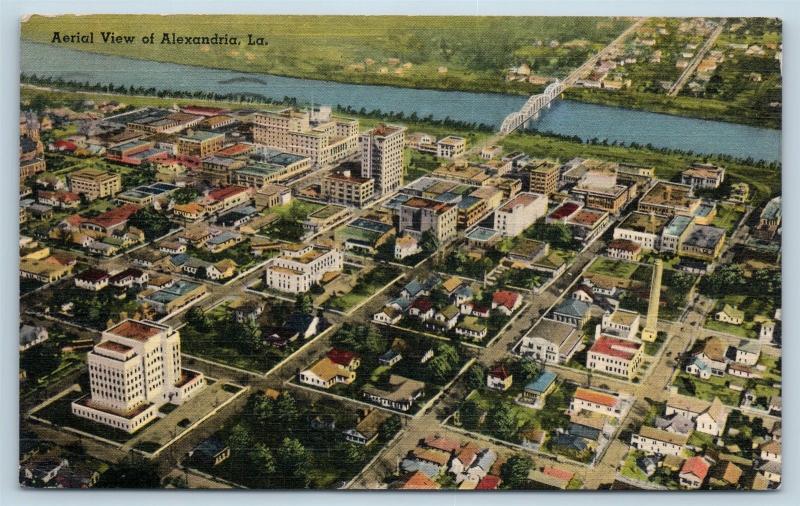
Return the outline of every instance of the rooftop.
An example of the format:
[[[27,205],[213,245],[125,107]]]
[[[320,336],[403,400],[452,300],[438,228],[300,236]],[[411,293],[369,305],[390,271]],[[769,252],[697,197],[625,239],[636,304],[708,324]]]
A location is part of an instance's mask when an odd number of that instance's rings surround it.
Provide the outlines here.
[[[659,234],[664,227],[669,219],[658,215],[639,212],[633,212],[625,218],[625,220],[617,227],[642,233]]]
[[[642,344],[605,335],[601,335],[594,343],[590,349],[590,353],[595,353],[624,359],[631,360],[641,348]]]
[[[147,322],[128,319],[105,331],[121,337],[142,341],[146,341],[150,338],[167,329],[166,327]]]

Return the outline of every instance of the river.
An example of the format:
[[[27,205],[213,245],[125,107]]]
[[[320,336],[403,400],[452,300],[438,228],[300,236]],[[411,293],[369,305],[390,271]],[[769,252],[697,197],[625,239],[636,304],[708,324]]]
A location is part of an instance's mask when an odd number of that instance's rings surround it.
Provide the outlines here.
[[[431,115],[436,119],[450,118],[456,120],[499,126],[505,116],[521,107],[528,97],[505,94],[410,89],[387,86],[360,85],[241,72],[135,59],[77,51],[61,47],[23,41],[21,67],[23,73],[75,81],[172,90],[226,93],[248,93],[276,99],[292,97],[303,103],[312,103],[388,112],[402,112],[407,116],[415,112],[421,118]],[[595,138],[622,143],[637,143],[709,154],[722,154],[768,161],[780,160],[780,130],[674,116],[559,99],[534,122],[529,128],[587,139]]]

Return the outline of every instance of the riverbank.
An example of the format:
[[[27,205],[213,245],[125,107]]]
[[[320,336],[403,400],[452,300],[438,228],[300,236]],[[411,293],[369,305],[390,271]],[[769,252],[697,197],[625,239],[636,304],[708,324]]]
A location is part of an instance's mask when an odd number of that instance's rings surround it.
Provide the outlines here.
[[[579,88],[570,88],[563,95],[565,99],[588,103],[666,114],[675,116],[726,122],[773,129],[781,129],[782,108],[776,108],[774,114],[763,114],[759,109],[744,108],[728,101],[683,96],[669,97],[665,94],[646,93],[624,90],[611,90]]]
[[[781,167],[779,163],[748,164],[727,156],[700,155],[680,152],[675,150],[588,143],[575,139],[533,132],[517,132],[503,139],[501,143],[507,151],[521,150],[535,157],[556,159],[563,162],[575,157],[592,157],[655,167],[658,176],[670,180],[691,163],[700,159],[725,166],[729,178],[733,181],[742,181],[751,185],[754,193],[753,198],[754,202],[764,201],[780,192]],[[192,98],[179,98],[148,96],[138,96],[114,93],[101,93],[45,89],[23,85],[20,92],[22,101],[41,100],[66,104],[79,100],[91,99],[97,102],[115,100],[137,107],[148,106],[168,107],[192,104],[231,108],[255,108],[273,110],[286,106],[279,104],[258,104],[240,101],[220,101]],[[410,132],[421,131],[440,137],[447,135],[457,135],[465,137],[471,145],[483,141],[493,134],[486,132],[454,127],[435,122],[416,120],[402,120]],[[374,115],[361,115],[348,112],[349,116],[359,119],[362,127],[367,128],[391,118]]]

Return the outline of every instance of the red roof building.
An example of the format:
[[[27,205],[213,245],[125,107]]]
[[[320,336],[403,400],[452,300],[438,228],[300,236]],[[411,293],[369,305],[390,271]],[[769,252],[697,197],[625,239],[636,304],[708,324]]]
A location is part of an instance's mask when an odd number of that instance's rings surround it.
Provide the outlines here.
[[[335,363],[348,368],[352,366],[354,361],[358,359],[358,355],[352,352],[334,348],[329,350],[326,355],[328,359]]]
[[[475,489],[476,490],[494,490],[498,488],[502,480],[498,476],[490,475],[486,475],[479,481]]]
[[[424,441],[425,446],[443,451],[450,453],[453,453],[459,450],[461,446],[459,442],[451,439],[439,436],[427,436]]]
[[[504,307],[508,310],[511,311],[515,310],[519,302],[520,298],[519,294],[515,292],[504,290],[499,290],[493,294],[492,303],[492,307]]]
[[[706,477],[710,468],[710,464],[704,457],[698,456],[687,458],[681,467],[680,474],[690,474],[694,476],[702,482]]]
[[[423,473],[419,471],[417,471],[409,476],[399,488],[407,490],[428,490],[439,489],[440,486]]]

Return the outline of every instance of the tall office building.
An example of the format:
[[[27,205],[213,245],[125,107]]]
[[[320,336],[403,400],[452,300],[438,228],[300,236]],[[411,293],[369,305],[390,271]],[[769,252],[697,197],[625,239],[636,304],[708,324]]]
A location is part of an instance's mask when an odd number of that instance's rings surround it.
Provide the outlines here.
[[[100,341],[88,354],[87,360],[90,380],[90,395],[72,402],[73,414],[131,433],[136,431],[157,418],[158,408],[167,403],[180,404],[201,390],[206,383],[202,373],[181,369],[180,338],[179,332],[167,326],[148,321],[139,321],[128,319],[103,332]]]
[[[375,179],[374,191],[378,197],[399,189],[403,182],[403,152],[405,144],[405,127],[381,124],[370,130],[360,134],[359,141],[361,152],[361,177]]]
[[[657,328],[661,286],[663,270],[663,260],[657,259],[654,266],[651,283],[651,290],[649,299],[648,310],[645,327],[642,332],[641,337],[642,341],[654,342],[657,337]]]

